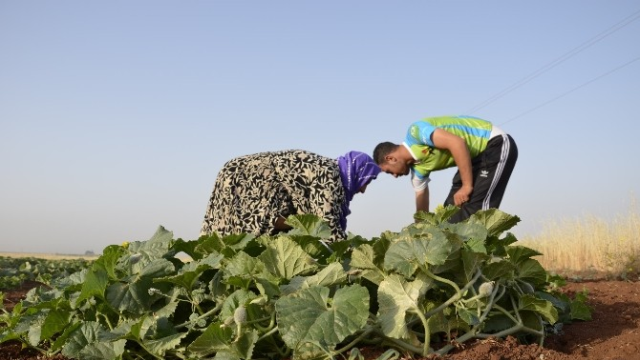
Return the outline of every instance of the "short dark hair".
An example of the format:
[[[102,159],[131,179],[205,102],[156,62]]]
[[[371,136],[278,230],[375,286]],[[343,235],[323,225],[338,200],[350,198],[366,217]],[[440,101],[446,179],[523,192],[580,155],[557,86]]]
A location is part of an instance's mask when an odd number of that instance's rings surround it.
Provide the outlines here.
[[[398,145],[395,144],[387,141],[388,142],[382,142],[377,145],[374,150],[373,154],[373,158],[376,163],[376,164],[380,165],[384,163],[385,161],[385,157],[396,149]]]

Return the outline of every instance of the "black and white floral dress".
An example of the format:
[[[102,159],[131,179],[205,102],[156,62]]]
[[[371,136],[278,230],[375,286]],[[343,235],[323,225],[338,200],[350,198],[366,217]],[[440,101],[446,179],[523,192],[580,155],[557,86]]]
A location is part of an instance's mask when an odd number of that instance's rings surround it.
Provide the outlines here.
[[[343,239],[346,235],[339,222],[342,211],[341,206],[345,199],[345,193],[342,183],[338,162],[334,159],[322,156],[303,150],[286,150],[274,152],[264,152],[235,158],[226,163],[218,174],[207,208],[201,230],[201,235],[208,235],[215,232],[221,235],[251,233],[256,235],[267,234],[275,234],[274,224],[278,217],[285,217],[294,214],[314,214],[327,221],[332,230],[332,240]]]

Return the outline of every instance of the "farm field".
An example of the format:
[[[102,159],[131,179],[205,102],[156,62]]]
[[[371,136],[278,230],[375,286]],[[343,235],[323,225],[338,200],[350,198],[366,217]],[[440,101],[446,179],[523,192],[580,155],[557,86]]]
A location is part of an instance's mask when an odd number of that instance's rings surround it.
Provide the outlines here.
[[[426,358],[408,354],[390,353],[388,349],[369,344],[358,344],[359,354],[345,353],[335,358],[359,360],[390,359],[461,360],[465,359],[496,360],[502,359],[543,360],[601,359],[616,360],[640,360],[640,284],[638,260],[640,253],[638,243],[638,216],[636,211],[621,223],[631,225],[626,227],[616,224],[621,233],[612,228],[598,224],[603,230],[593,228],[587,232],[590,236],[581,235],[570,247],[564,247],[565,251],[553,253],[552,259],[545,259],[545,255],[537,256],[550,274],[556,274],[566,279],[566,283],[557,290],[571,298],[586,294],[585,304],[591,309],[591,320],[586,321],[576,320],[564,322],[544,339],[544,345],[519,343],[516,339],[508,336],[504,339],[491,338],[467,341],[461,344],[448,344],[454,348],[443,356],[430,355]],[[17,305],[30,289],[39,286],[44,286],[40,280],[47,278],[33,277],[38,272],[33,270],[48,267],[58,273],[60,268],[32,256],[24,257],[14,257],[4,269],[5,274],[10,268],[19,268],[25,277],[19,286],[1,288],[4,308],[9,311]],[[32,349],[22,349],[20,342],[8,342],[0,343],[0,360],[17,359],[50,359],[64,360],[69,358],[59,355],[47,357]],[[555,237],[567,239],[565,231],[555,231],[541,240],[535,239],[520,242],[544,254],[550,252],[559,243]],[[611,239],[606,236],[612,236],[616,239],[625,239],[626,251],[616,251],[593,240],[602,237],[607,244]],[[431,343],[434,349],[442,348],[447,344],[440,338]],[[71,266],[73,260],[61,259],[60,263]],[[575,249],[600,249],[597,251],[579,251]],[[575,258],[582,258],[581,262],[574,262]],[[575,223],[569,228],[575,231]],[[125,247],[117,251],[127,252]],[[519,256],[517,251],[510,256]],[[580,223],[582,227],[590,224]]]
[[[563,288],[568,292],[588,290],[588,303],[593,309],[593,320],[566,325],[561,335],[548,338],[542,348],[536,345],[519,345],[512,339],[478,341],[439,358],[446,360],[496,360],[500,359],[523,360],[563,360],[586,359],[617,360],[633,360],[640,359],[640,283],[637,276],[632,280],[623,281],[619,280],[596,279],[578,282],[570,282]],[[64,356],[45,357],[33,350],[21,350],[20,344],[0,344],[0,360],[66,360]],[[10,308],[23,297],[28,289],[38,284],[34,282],[26,282],[22,288],[6,292],[5,307]],[[362,353],[366,360],[376,359],[382,354],[381,350],[373,348],[362,348]]]

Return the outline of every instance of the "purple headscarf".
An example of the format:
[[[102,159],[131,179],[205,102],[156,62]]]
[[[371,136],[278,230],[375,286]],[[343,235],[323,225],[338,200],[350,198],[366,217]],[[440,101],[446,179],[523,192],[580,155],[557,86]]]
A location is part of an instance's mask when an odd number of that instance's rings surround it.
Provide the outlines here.
[[[341,178],[346,197],[346,201],[342,203],[342,215],[340,219],[340,223],[343,230],[346,230],[347,221],[346,216],[350,214],[349,204],[353,197],[359,190],[363,186],[375,179],[381,170],[371,157],[364,153],[356,151],[351,151],[337,159],[340,170]]]

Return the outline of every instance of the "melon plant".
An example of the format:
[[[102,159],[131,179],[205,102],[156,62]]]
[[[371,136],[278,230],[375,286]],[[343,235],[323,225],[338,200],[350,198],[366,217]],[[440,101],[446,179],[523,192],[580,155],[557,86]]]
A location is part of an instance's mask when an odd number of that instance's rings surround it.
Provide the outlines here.
[[[549,331],[557,331],[560,324],[577,319],[589,320],[589,310],[582,297],[572,300],[557,291],[558,277],[550,277],[534,257],[541,254],[531,249],[516,245],[516,237],[508,231],[519,221],[518,217],[496,210],[481,211],[463,223],[451,224],[446,221],[458,208],[446,207],[431,213],[416,213],[416,221],[398,232],[387,231],[372,239],[352,235],[344,241],[329,243],[330,231],[325,223],[310,215],[291,216],[286,221],[294,229],[276,236],[238,234],[221,237],[215,234],[194,240],[174,239],[172,233],[161,226],[150,239],[108,246],[89,268],[54,282],[51,289],[34,288],[20,304],[0,315],[0,342],[19,341],[48,355],[59,354],[75,359],[282,359],[332,359],[344,354],[358,354],[358,347],[373,346],[411,355],[445,354],[461,343],[474,339],[512,335],[524,341],[542,342]]]

